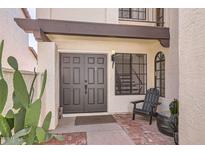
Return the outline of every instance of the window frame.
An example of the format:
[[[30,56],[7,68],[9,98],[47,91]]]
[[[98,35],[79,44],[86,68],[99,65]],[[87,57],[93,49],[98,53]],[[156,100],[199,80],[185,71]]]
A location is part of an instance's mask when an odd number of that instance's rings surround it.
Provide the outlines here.
[[[155,59],[155,74],[154,72],[155,78],[155,88],[157,88],[160,92],[160,97],[165,97],[166,95],[165,91],[165,87],[166,83],[165,84],[166,79],[165,74],[166,70],[165,65],[166,67],[166,61],[165,54],[161,51],[160,51],[156,54]],[[158,56],[161,56],[159,55],[163,55],[163,59],[157,60]],[[164,61],[164,70],[162,70],[161,66],[161,62],[162,64]],[[156,73],[159,72],[160,76],[160,78],[157,78],[157,77]],[[164,89],[164,93],[162,95],[161,91],[162,87]],[[158,70],[157,67],[157,63],[159,63],[160,68]],[[159,87],[157,87],[157,81],[161,82],[159,83]],[[164,78],[162,78],[162,74],[164,71]],[[162,80],[164,80],[164,84],[162,86]]]
[[[147,90],[147,72],[148,72],[147,67],[148,69],[147,62],[147,54],[145,53],[117,53],[114,55],[119,54],[124,54],[137,55],[141,55],[145,56],[146,61],[145,59],[143,62],[143,64],[139,63],[141,62],[136,63],[135,61],[134,65],[135,65],[137,64],[140,68],[140,65],[146,65],[146,71],[144,70],[143,69],[143,73],[139,75],[144,75],[144,79],[145,78],[143,81],[145,82],[142,84],[141,85],[144,86],[144,92],[142,93],[137,93],[137,94],[130,92],[131,93],[121,94],[117,93],[116,86],[117,86],[116,83],[116,70],[117,64],[119,64],[123,65],[125,63],[116,63],[115,61],[115,78],[114,76],[115,80],[114,82],[115,84],[115,95],[119,96],[132,95],[145,95]],[[133,73],[130,73],[132,79],[132,77]],[[140,84],[138,85],[140,86]],[[133,63],[132,64],[133,66]]]
[[[142,22],[147,20],[147,8],[120,8],[118,9],[119,13],[118,16],[119,20],[125,20],[138,21],[142,21]],[[132,14],[134,13],[132,12],[138,12],[138,18],[134,18]],[[140,13],[144,13],[144,17],[143,19],[139,17],[141,16],[139,15]],[[123,16],[124,11],[125,12],[128,12],[128,17]],[[140,9],[144,9],[144,11],[139,10]],[[124,10],[127,9],[129,10]],[[136,9],[138,10],[134,10],[135,9]],[[122,12],[122,17],[121,15]]]

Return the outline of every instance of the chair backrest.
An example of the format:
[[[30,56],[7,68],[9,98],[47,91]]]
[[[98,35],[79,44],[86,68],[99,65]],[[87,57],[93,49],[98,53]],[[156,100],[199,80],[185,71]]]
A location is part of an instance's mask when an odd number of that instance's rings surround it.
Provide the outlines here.
[[[147,90],[146,95],[144,100],[144,104],[143,105],[142,110],[147,112],[151,112],[151,108],[152,110],[151,105],[152,103],[153,105],[157,103],[158,103],[159,97],[160,94],[158,89],[154,88],[151,88]]]

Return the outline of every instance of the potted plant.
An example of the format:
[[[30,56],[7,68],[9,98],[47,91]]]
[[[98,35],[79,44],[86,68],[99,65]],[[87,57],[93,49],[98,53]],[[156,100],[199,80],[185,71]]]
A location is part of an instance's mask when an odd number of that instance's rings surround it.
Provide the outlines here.
[[[170,112],[171,113],[170,118],[170,127],[171,127],[173,131],[173,135],[175,143],[178,144],[178,124],[179,108],[179,103],[177,99],[173,99],[175,100],[171,102],[169,106]]]
[[[178,123],[179,107],[179,103],[177,99],[175,99],[169,104],[170,116],[170,117],[163,115],[159,113],[157,115],[157,126],[159,131],[164,134],[175,138],[174,139],[175,144],[178,144]]]

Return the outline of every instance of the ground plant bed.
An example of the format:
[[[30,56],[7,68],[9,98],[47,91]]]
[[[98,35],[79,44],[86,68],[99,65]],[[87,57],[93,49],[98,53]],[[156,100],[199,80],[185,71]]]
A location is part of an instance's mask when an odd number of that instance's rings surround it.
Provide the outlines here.
[[[59,140],[53,138],[53,139],[46,143],[46,145],[87,145],[87,137],[86,132],[76,132],[72,133],[66,133],[60,134],[58,135],[63,135],[64,139],[63,141],[59,141]]]

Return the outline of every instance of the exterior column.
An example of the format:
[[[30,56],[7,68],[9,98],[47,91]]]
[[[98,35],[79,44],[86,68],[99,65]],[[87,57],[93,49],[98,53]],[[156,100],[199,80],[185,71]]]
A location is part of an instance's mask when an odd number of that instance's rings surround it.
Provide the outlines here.
[[[59,68],[59,59],[57,51],[56,44],[53,42],[39,42],[38,45],[38,66],[37,70],[39,74],[38,80],[38,84],[39,92],[40,92],[42,77],[42,72],[43,74],[44,70],[47,70],[47,80],[44,94],[42,100],[42,111],[41,118],[42,118],[41,122],[49,111],[52,111],[52,118],[51,122],[50,129],[55,129],[58,123],[58,119],[59,99]]]
[[[205,92],[204,94],[205,86],[205,61],[204,59],[205,55],[204,48],[205,50],[205,45],[204,41],[205,37],[205,29],[204,31],[205,23],[205,9],[179,9],[179,101],[180,99],[179,106],[179,144],[205,144],[205,111],[204,113],[205,105]]]

